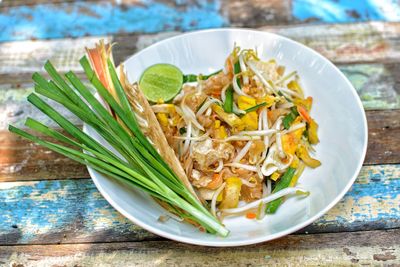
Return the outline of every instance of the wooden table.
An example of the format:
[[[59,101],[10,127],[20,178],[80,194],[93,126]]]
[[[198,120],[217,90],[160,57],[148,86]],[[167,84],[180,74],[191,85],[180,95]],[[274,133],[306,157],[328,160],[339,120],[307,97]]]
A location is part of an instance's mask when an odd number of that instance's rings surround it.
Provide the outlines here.
[[[241,265],[348,265],[352,264],[393,265],[400,263],[400,25],[400,5],[389,2],[378,7],[358,1],[325,1],[316,5],[308,4],[313,0],[273,1],[237,1],[218,0],[200,1],[118,1],[114,3],[97,0],[83,2],[70,0],[3,0],[0,6],[0,249],[0,266],[78,266],[183,265],[194,266],[205,264],[212,266]],[[24,99],[33,89],[30,77],[35,70],[41,72],[45,60],[50,59],[61,70],[73,70],[81,73],[78,63],[84,48],[101,38],[116,42],[115,57],[117,64],[130,55],[154,42],[184,31],[225,26],[249,27],[277,33],[301,42],[323,54],[337,65],[355,86],[365,106],[369,127],[369,145],[364,167],[352,188],[340,202],[324,216],[308,227],[294,234],[268,243],[238,248],[210,248],[185,245],[158,237],[136,226],[115,211],[100,194],[90,179],[85,167],[34,144],[25,141],[7,132],[6,127],[10,122],[20,127],[27,116],[42,117]]]

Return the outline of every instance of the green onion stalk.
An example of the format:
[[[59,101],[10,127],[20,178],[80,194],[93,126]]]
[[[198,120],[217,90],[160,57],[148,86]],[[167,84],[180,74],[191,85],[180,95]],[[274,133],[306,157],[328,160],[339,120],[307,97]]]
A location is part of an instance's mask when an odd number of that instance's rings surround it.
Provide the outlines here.
[[[135,115],[130,105],[116,72],[115,67],[111,60],[107,60],[107,66],[116,93],[114,98],[95,74],[86,56],[79,60],[91,84],[110,108],[112,113],[93,95],[91,90],[71,70],[62,77],[48,60],[44,67],[51,79],[47,80],[39,73],[32,74],[35,85],[35,92],[28,96],[28,101],[55,122],[69,134],[65,135],[51,128],[32,118],[27,118],[25,125],[35,131],[52,138],[56,141],[47,141],[11,125],[9,127],[10,131],[78,162],[86,165],[107,176],[126,183],[147,193],[156,199],[168,205],[172,210],[183,218],[190,219],[210,233],[227,236],[229,232],[218,219],[214,217],[190,191],[166,163],[141,130]],[[54,101],[62,105],[93,129],[117,151],[118,155],[109,149],[69,121],[52,106],[45,101],[43,97]]]

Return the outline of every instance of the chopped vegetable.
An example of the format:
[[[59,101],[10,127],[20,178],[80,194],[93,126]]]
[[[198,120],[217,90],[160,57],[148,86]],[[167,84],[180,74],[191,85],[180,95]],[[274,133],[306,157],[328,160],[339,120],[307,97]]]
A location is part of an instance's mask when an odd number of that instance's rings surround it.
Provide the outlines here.
[[[225,101],[223,105],[224,111],[228,113],[232,113],[233,109],[233,90],[232,86],[229,86],[226,91]]]
[[[183,75],[183,83],[193,82],[197,82],[199,80],[206,80],[211,77],[221,72],[223,70],[218,70],[214,72],[207,75],[199,75],[191,74]]]
[[[219,139],[223,139],[227,138],[228,135],[225,127],[223,126],[221,126],[215,130],[215,138]]]
[[[272,193],[276,193],[277,192],[288,187],[292,179],[295,172],[294,168],[289,167],[283,176],[282,176],[272,192]],[[282,198],[279,198],[267,204],[266,209],[266,213],[270,214],[275,213],[278,208],[281,204],[283,200]]]
[[[256,111],[260,108],[266,106],[267,104],[266,102],[262,102],[262,103],[256,105],[245,110],[246,113],[253,112],[251,111]]]
[[[277,172],[275,172],[270,176],[271,180],[276,181],[280,178],[282,174],[276,171]]]
[[[245,130],[250,131],[259,129],[258,128],[258,116],[257,112],[253,111],[252,112],[246,113],[241,119],[244,125],[245,129]]]
[[[309,96],[305,99],[295,98],[294,103],[297,105],[303,106],[308,112],[310,111],[312,106],[313,98]]]
[[[159,122],[162,126],[167,127],[168,125],[168,118],[166,113],[157,113],[156,116]]]
[[[206,187],[206,188],[211,189],[216,189],[221,186],[221,185],[223,181],[222,174],[220,173],[217,173],[213,174],[212,180]],[[221,199],[222,201],[222,197],[221,195]]]
[[[257,98],[257,104],[263,103],[264,102],[266,103],[266,107],[270,107],[278,101],[278,98],[271,95],[268,95],[264,97]]]
[[[302,135],[305,129],[305,127],[303,127],[299,129],[292,132],[290,132],[281,136],[282,147],[286,154],[293,155],[294,155],[297,148],[301,140]]]
[[[219,106],[215,104],[212,104],[211,106],[213,111],[218,115],[218,117],[225,122],[230,126],[236,128],[243,128],[241,127],[243,124],[240,118],[236,115],[232,113],[227,113]]]
[[[311,122],[311,118],[307,111],[304,107],[300,106],[297,106],[297,110],[300,115],[305,121],[309,123]]]
[[[255,219],[257,217],[256,213],[252,212],[248,212],[247,214],[246,212],[246,218],[249,219]]]
[[[255,106],[256,104],[256,99],[252,97],[246,96],[238,96],[238,105],[239,109],[244,110],[246,110],[250,108]]]
[[[296,185],[299,178],[303,172],[305,168],[305,164],[300,161],[299,160],[298,168],[297,168],[295,173],[291,181],[289,186],[292,187],[294,187]]]
[[[293,80],[287,84],[287,88],[288,88],[300,94],[301,95],[303,95],[303,91],[300,85],[296,80]]]
[[[308,166],[312,168],[315,168],[321,165],[321,162],[318,160],[311,157],[308,152],[306,148],[302,145],[297,149],[296,153],[299,158]]]
[[[317,132],[318,128],[318,124],[314,121],[316,120],[311,119],[308,125],[308,139],[310,143],[311,144],[316,144],[320,141],[319,140]]]
[[[226,183],[225,188],[223,192],[223,199],[219,206],[220,209],[224,209],[235,208],[238,206],[240,194],[242,183],[241,179],[237,177],[230,177],[225,180]]]
[[[180,135],[184,135],[187,131],[186,127],[182,127],[178,129],[180,130],[179,131]]]
[[[241,69],[239,59],[234,65],[234,74],[237,74],[241,72]],[[241,89],[242,87],[240,82],[240,78],[238,76],[236,79],[236,82],[239,88]]]

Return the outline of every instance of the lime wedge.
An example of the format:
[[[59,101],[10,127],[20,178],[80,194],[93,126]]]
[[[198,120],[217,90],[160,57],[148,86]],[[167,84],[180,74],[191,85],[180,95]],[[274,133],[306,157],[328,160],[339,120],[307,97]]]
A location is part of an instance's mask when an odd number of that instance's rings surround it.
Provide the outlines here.
[[[166,102],[174,98],[178,94],[182,87],[183,81],[183,75],[180,69],[173,65],[169,64],[156,64],[147,68],[143,73],[139,81],[139,86],[143,93],[149,101],[156,102],[162,101]]]

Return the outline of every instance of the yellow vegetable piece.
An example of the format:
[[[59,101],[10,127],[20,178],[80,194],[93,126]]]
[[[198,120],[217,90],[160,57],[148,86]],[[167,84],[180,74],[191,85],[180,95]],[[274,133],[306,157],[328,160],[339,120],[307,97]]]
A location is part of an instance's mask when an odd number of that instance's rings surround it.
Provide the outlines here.
[[[216,138],[220,139],[224,139],[227,138],[228,134],[227,136],[227,132],[224,126],[220,126],[215,132]]]
[[[279,98],[277,98],[271,95],[267,95],[267,96],[259,98],[257,98],[257,104],[260,104],[264,102],[266,103],[266,106],[264,107],[268,107],[267,108],[272,106]]]
[[[159,122],[162,126],[167,127],[168,125],[168,118],[166,113],[157,113],[156,116]]]
[[[321,162],[318,160],[311,157],[308,152],[306,148],[302,145],[297,149],[296,153],[299,158],[308,166],[314,168],[315,168],[321,165]]]
[[[245,110],[252,107],[256,105],[256,99],[252,98],[253,97],[243,96],[239,96],[238,99],[238,105],[239,109],[244,110]]]
[[[241,119],[244,125],[244,128],[247,130],[257,130],[258,128],[258,115],[256,111],[251,111],[253,112],[246,113]]]
[[[218,195],[217,200],[217,202],[221,202],[223,199],[223,192],[222,192]]]
[[[290,167],[297,169],[299,165],[299,160],[297,156],[294,156],[294,157],[291,164],[290,163]]]
[[[304,127],[301,128],[295,131],[282,135],[281,139],[282,145],[283,150],[287,153],[286,154],[294,155],[299,144],[303,133],[305,129]],[[295,121],[296,122],[297,118]]]
[[[226,113],[223,109],[223,108],[218,105],[214,104],[211,105],[212,109],[219,117],[221,119],[226,122],[229,126],[237,128],[241,128],[242,124],[243,125],[242,121],[239,117],[232,113]]]
[[[299,94],[303,95],[303,90],[300,85],[296,80],[293,80],[287,84],[287,87],[292,90],[299,93]]]
[[[294,104],[297,105],[303,106],[308,112],[311,110],[313,99],[312,97],[308,97],[305,99],[295,98],[294,100]]]
[[[220,209],[224,209],[235,208],[237,207],[239,202],[240,194],[242,183],[239,177],[231,177],[226,179],[225,178],[226,185],[223,191],[223,199],[219,206]]]
[[[318,133],[317,135],[318,125],[312,118],[310,122],[308,125],[309,125],[308,130],[308,139],[311,144],[316,144],[319,142]]]
[[[221,124],[220,120],[215,120],[214,124],[214,128],[218,129],[220,126],[220,122]]]
[[[277,172],[275,172],[269,177],[274,181],[276,181],[281,177],[281,173]]]
[[[303,172],[305,168],[305,164],[301,162],[299,162],[299,165],[289,185],[289,187],[294,187],[297,183],[299,178]]]

